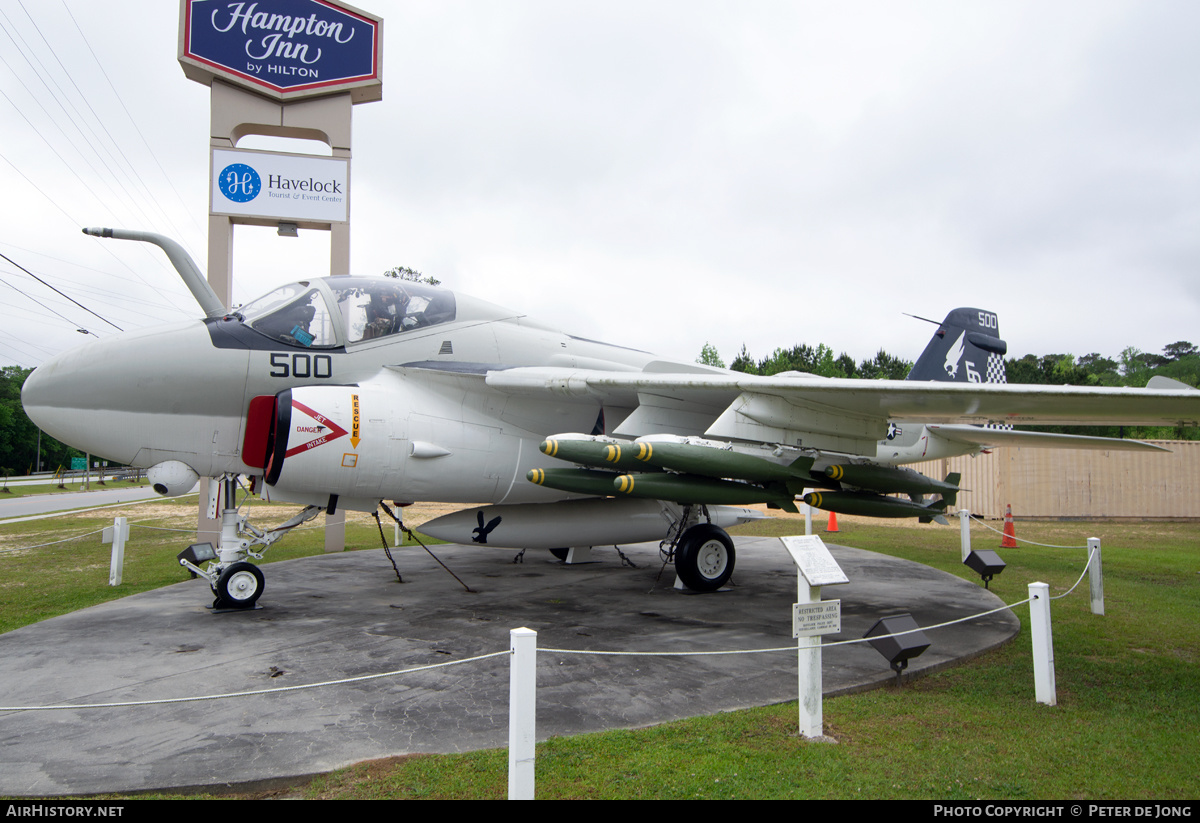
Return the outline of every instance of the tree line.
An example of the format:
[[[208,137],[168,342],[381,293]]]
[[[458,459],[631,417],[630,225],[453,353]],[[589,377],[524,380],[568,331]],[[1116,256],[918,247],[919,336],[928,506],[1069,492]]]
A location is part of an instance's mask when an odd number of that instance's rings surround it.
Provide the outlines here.
[[[20,396],[21,388],[32,369],[10,366],[0,369],[0,475],[26,474],[36,469],[39,443],[39,430],[25,413]],[[42,433],[40,438],[41,466],[43,470],[54,470],[61,466],[69,469],[72,457],[83,457],[82,453]]]
[[[803,343],[788,349],[778,348],[769,356],[761,360],[752,359],[743,343],[741,351],[728,367],[734,371],[766,376],[792,371],[808,373],[826,377],[873,379],[904,379],[914,363],[892,356],[882,349],[872,358],[856,363],[854,359],[844,352],[836,357],[828,346],[820,343],[815,347]],[[707,342],[696,362],[725,369],[718,351]]]

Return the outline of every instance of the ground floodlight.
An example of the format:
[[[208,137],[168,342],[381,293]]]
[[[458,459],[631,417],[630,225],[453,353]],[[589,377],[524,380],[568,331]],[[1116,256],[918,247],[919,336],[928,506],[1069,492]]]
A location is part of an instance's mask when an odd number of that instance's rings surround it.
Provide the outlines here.
[[[963,563],[981,576],[986,588],[990,588],[989,584],[994,575],[1001,573],[1007,565],[994,550],[972,550]]]
[[[177,555],[177,560],[186,560],[194,565],[199,565],[202,563],[217,559],[217,554],[211,542],[199,543],[189,545],[186,549]]]
[[[872,647],[888,660],[890,667],[897,673],[897,685],[900,685],[902,671],[907,667],[908,661],[924,652],[931,644],[911,614],[906,613],[880,619],[864,634],[864,638],[879,638],[870,640]],[[901,632],[911,632],[893,637],[886,635],[893,635]]]

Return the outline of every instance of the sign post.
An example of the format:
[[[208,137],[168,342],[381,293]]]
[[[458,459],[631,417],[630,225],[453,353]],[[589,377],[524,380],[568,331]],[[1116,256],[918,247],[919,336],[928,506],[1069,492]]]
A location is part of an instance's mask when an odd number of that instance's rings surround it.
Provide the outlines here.
[[[800,735],[809,739],[823,737],[823,702],[821,635],[840,632],[840,601],[821,601],[821,586],[849,583],[848,579],[818,535],[779,537],[797,567],[797,602],[793,608],[793,636],[797,638],[799,699],[798,704]]]
[[[350,273],[350,219],[351,105],[382,99],[383,19],[337,0],[180,0],[179,61],[187,78],[211,87],[210,161],[211,172],[208,257],[208,281],[226,308],[232,308],[233,225],[277,226],[280,236],[296,236],[301,229],[330,231],[330,275]],[[332,157],[236,150],[237,141],[251,134],[322,141],[330,146]],[[326,552],[344,549],[344,511],[326,517]],[[198,541],[219,542],[220,532],[217,522],[204,517],[209,503],[200,495]]]

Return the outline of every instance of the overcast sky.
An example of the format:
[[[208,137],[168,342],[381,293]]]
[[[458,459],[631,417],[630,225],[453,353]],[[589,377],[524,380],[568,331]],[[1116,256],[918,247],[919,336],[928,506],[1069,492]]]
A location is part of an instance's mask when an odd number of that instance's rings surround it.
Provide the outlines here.
[[[1127,345],[1154,352],[1177,340],[1200,342],[1200,4],[1193,2],[595,2],[363,1],[359,6],[385,18],[384,100],[354,107],[352,271],[368,275],[402,264],[440,278],[445,285],[530,314],[570,332],[691,360],[709,340],[728,363],[743,345],[758,358],[781,346],[823,342],[860,360],[880,349],[915,360],[932,330],[903,312],[939,319],[957,305],[995,310],[1012,355],[1097,352],[1114,357]],[[84,224],[142,228],[178,237],[204,265],[208,178],[208,88],[186,79],[177,61],[178,4],[164,0],[0,0],[0,251],[123,329],[202,315],[158,250],[82,236]],[[0,259],[0,362],[31,366],[83,340],[76,327],[104,336],[115,331]],[[237,229],[234,298],[240,303],[290,280],[328,273],[328,238],[323,232],[288,240],[267,229]],[[67,316],[47,315],[27,294]],[[38,76],[63,100],[61,110]]]

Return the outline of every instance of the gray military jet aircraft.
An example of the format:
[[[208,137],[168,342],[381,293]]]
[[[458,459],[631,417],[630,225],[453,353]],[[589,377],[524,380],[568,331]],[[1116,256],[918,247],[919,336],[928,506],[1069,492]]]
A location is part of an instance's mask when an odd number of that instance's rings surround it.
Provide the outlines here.
[[[209,581],[221,605],[251,607],[263,591],[263,573],[250,562],[289,528],[326,510],[375,511],[382,500],[485,504],[426,523],[422,531],[457,542],[528,549],[661,540],[682,581],[693,590],[715,590],[727,582],[734,568],[735,548],[724,528],[760,515],[738,507],[758,503],[794,510],[796,496],[806,488],[822,488],[819,505],[837,511],[934,519],[955,499],[957,477],[936,481],[899,465],[1009,442],[1060,446],[1154,448],[1137,442],[1018,433],[977,424],[1196,424],[1200,419],[1200,393],[1181,384],[1158,390],[1007,385],[996,380],[995,360],[1004,352],[994,314],[973,309],[951,311],[906,381],[830,379],[797,373],[761,377],[658,358],[649,353],[565,334],[516,312],[448,290],[385,278],[347,277],[311,278],[283,286],[233,311],[226,311],[185,251],[168,238],[141,232],[85,228],[88,234],[153,242],[165,249],[207,315],[203,320],[114,335],[59,355],[36,369],[24,384],[23,401],[28,414],[46,433],[93,454],[148,470],[151,482],[164,495],[188,490],[199,476],[222,478],[230,502],[239,476],[247,476],[263,497],[305,505],[304,511],[276,530],[259,530],[226,503],[219,545],[211,558],[185,553],[180,562]]]

